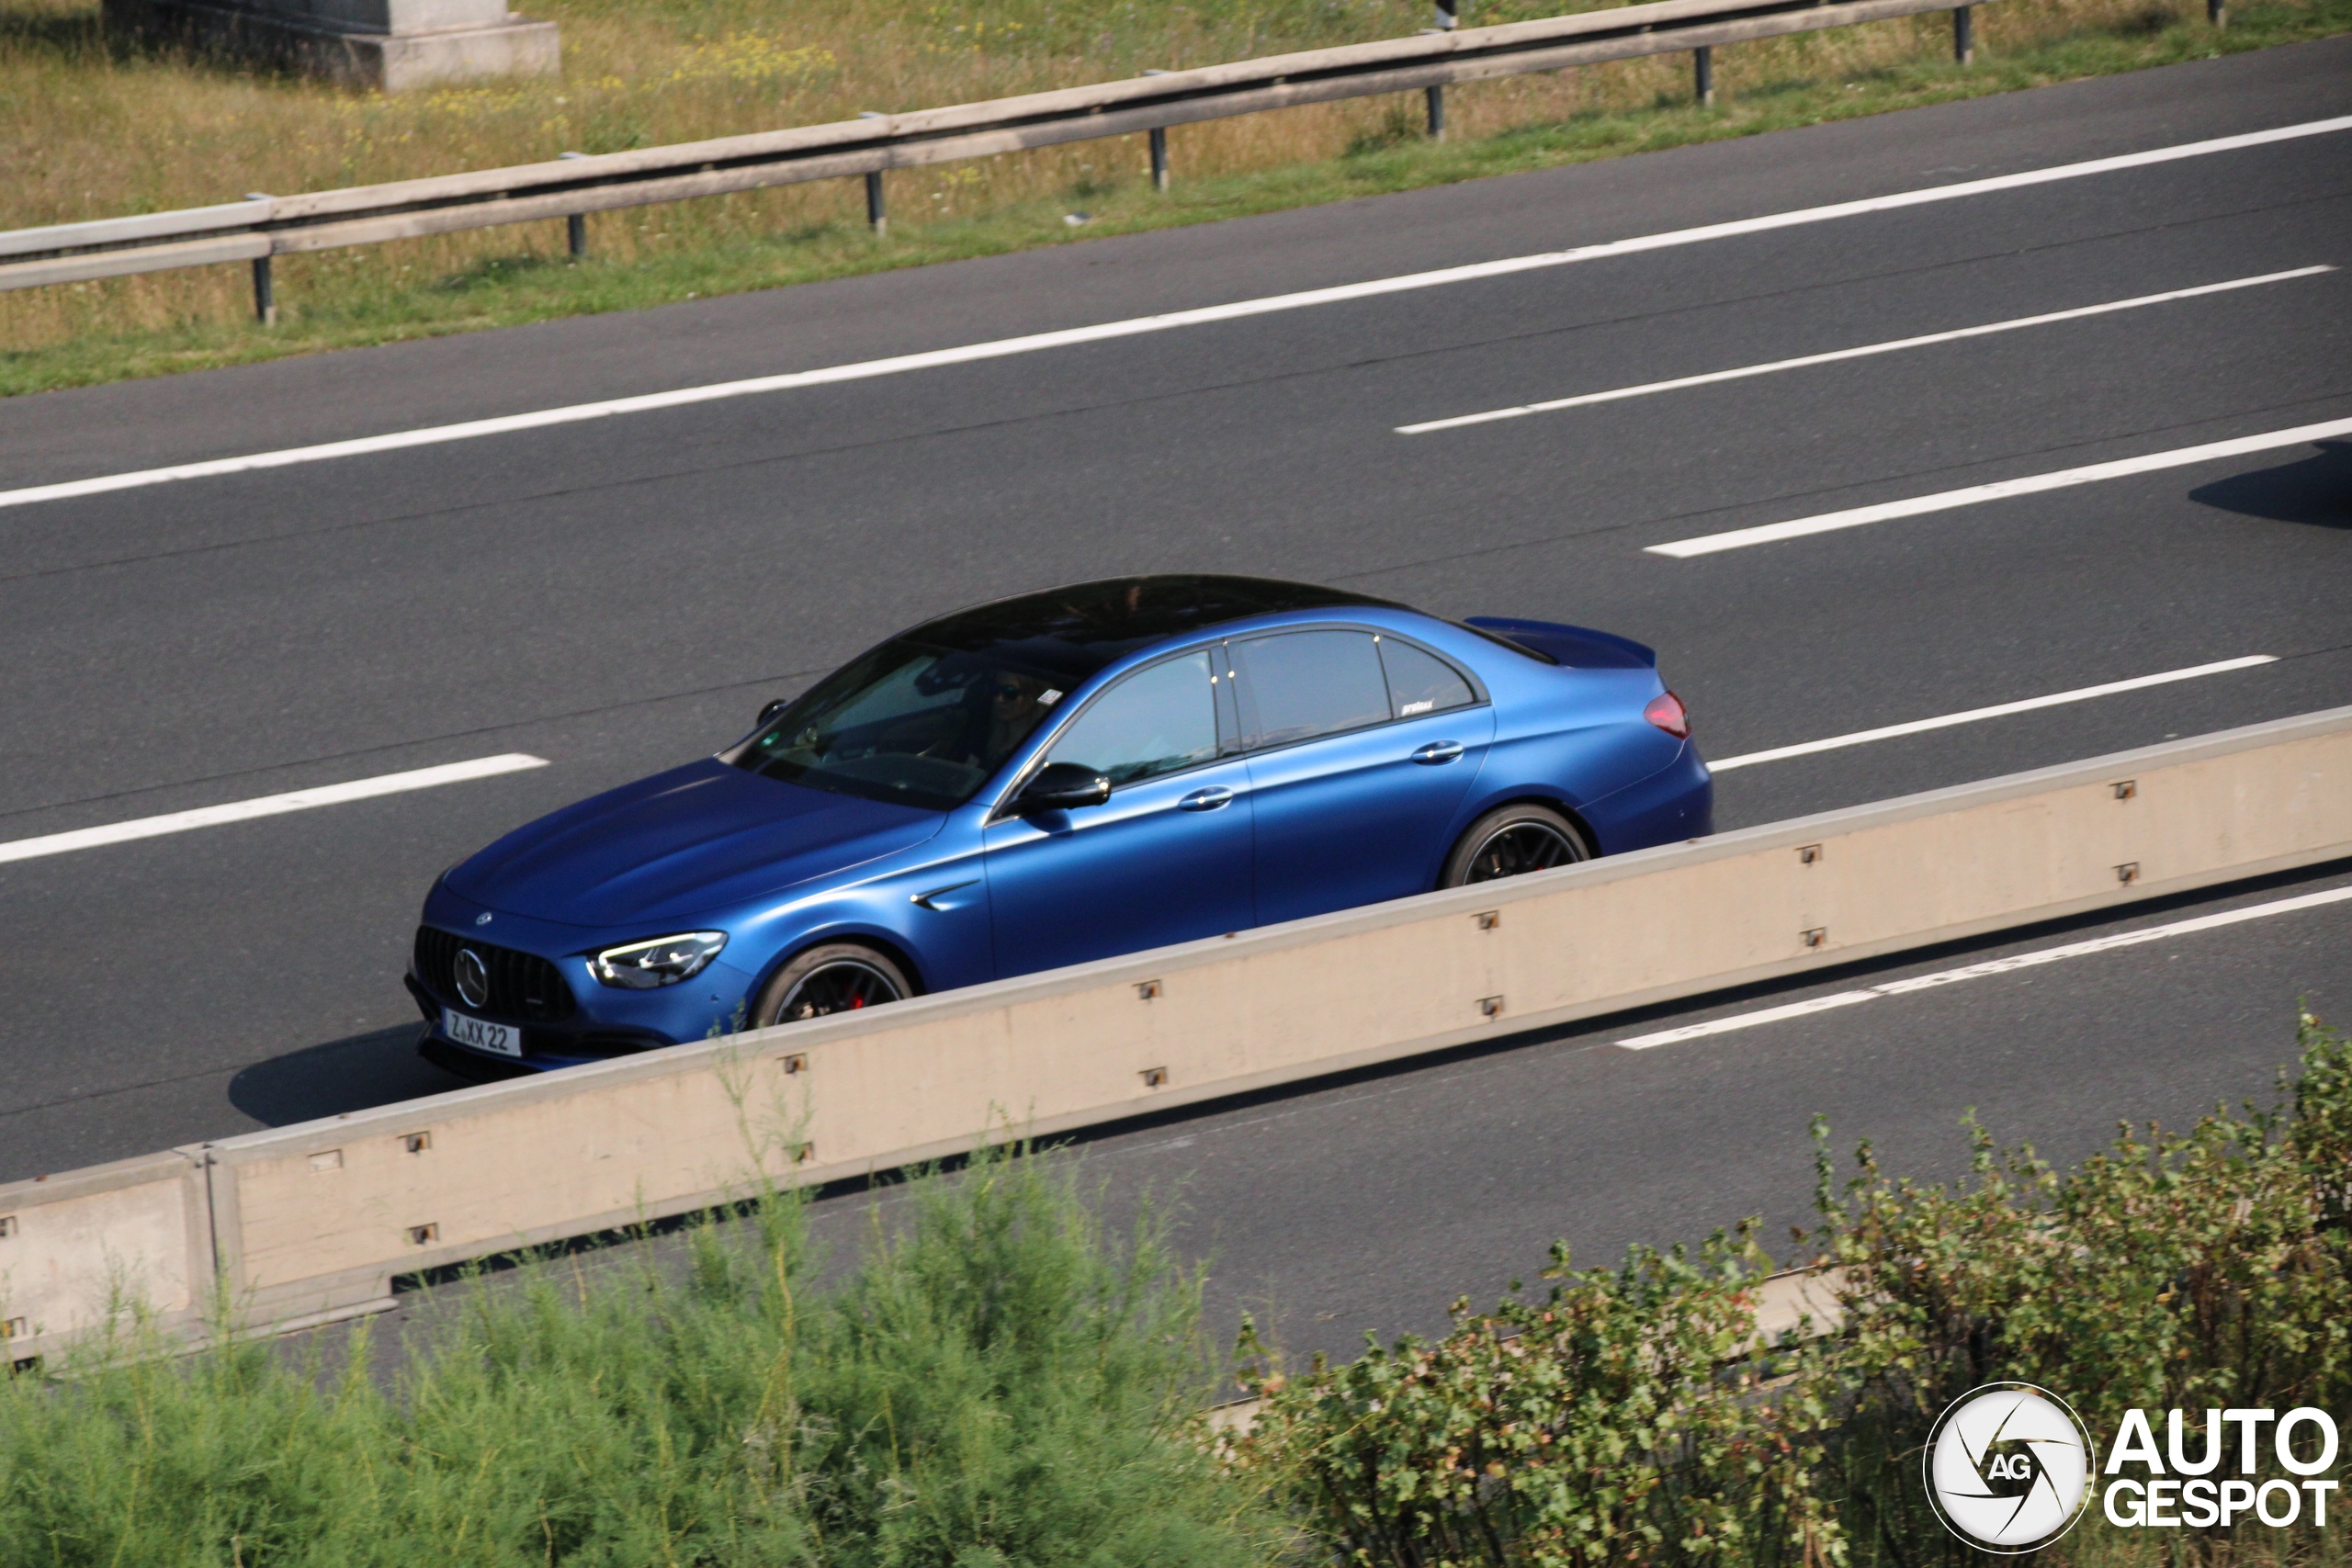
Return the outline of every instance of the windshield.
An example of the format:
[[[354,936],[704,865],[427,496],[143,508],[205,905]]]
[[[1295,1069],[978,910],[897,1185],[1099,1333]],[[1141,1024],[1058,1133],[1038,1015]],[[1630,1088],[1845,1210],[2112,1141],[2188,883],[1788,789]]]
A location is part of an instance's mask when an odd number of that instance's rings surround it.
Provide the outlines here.
[[[833,792],[944,811],[971,798],[1083,674],[1008,658],[1008,649],[969,650],[933,647],[914,638],[898,638],[864,655],[805,694],[736,754],[736,765],[758,773]]]

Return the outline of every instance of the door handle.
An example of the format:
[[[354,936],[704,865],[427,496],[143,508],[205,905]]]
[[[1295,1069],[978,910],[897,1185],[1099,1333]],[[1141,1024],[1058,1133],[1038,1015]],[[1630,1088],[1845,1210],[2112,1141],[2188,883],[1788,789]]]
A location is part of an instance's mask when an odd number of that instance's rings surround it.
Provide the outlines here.
[[[1221,808],[1234,799],[1234,791],[1221,786],[1212,786],[1197,790],[1181,798],[1178,804],[1180,808],[1190,811],[1207,811]]]
[[[1417,763],[1434,765],[1449,762],[1460,757],[1465,750],[1461,743],[1448,740],[1429,743],[1412,751],[1409,760]]]

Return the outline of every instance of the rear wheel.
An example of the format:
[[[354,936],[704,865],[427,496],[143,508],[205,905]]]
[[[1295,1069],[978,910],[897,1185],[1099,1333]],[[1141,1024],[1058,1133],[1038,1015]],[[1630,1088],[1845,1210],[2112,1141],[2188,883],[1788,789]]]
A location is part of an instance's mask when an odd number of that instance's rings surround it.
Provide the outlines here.
[[[752,1015],[756,1026],[762,1027],[854,1011],[905,998],[913,989],[903,971],[890,959],[876,950],[855,943],[831,943],[813,948],[796,956],[773,976],[762,992]]]
[[[1591,852],[1578,829],[1560,812],[1531,802],[1499,807],[1482,816],[1467,829],[1448,856],[1439,886],[1453,887],[1563,866],[1591,859]]]

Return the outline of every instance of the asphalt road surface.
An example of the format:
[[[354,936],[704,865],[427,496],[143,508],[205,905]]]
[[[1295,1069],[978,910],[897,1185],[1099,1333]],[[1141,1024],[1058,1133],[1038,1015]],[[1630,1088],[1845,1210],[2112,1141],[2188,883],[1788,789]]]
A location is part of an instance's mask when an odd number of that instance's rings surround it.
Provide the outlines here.
[[[976,599],[1125,570],[1232,570],[1357,584],[1450,615],[1526,615],[1601,626],[1654,643],[1714,759],[2259,656],[2255,664],[1724,772],[1718,824],[1738,827],[2345,703],[2352,694],[2352,434],[1679,559],[1652,546],[2352,418],[2352,131],[2338,130],[1915,205],[1022,354],[449,442],[0,508],[0,949],[13,957],[0,1022],[0,1180],[451,1088],[408,1052],[415,1014],[398,983],[419,900],[435,872],[523,818],[731,740],[758,708],[898,626]],[[1298,1348],[1436,1323],[1445,1298],[1532,1274],[1555,1235],[1590,1261],[1754,1212],[1786,1224],[1810,1188],[1803,1124],[1816,1109],[1928,1171],[1956,1167],[1960,1110],[2075,1155],[2122,1115],[2175,1117],[2263,1086],[2288,1049],[2297,997],[2352,1013],[2352,905],[2328,906],[1637,1053],[1614,1039],[1856,984],[1830,979],[1274,1097],[1096,1141],[1115,1184],[1183,1182],[1225,1304],[1269,1303]],[[2352,40],[2338,40],[1592,165],[954,266],[0,404],[0,491],[925,351],[1719,224],[2352,114]],[[296,813],[8,862],[8,842],[513,751],[548,767]],[[1909,347],[1418,434],[1398,426],[1925,337]],[[2087,928],[2091,935],[2337,886],[2342,871]],[[1904,961],[1869,979],[2082,938],[2070,929]]]

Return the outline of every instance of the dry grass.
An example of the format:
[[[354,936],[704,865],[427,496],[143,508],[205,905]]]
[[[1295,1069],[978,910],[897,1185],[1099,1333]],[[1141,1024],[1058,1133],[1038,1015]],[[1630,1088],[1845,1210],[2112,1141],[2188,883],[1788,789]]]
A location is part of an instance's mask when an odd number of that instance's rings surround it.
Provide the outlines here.
[[[228,266],[0,294],[0,393],[605,309],[1067,239],[1060,214],[1076,206],[1095,215],[1087,233],[1182,221],[1754,130],[2180,58],[2212,42],[2195,0],[2003,0],[1976,13],[1980,66],[1965,74],[1949,66],[1949,20],[1940,14],[1717,51],[1719,111],[1689,108],[1688,56],[1677,55],[1454,89],[1450,148],[1419,147],[1418,98],[1361,100],[1182,129],[1172,133],[1181,192],[1155,202],[1143,183],[1144,139],[1136,136],[892,175],[892,240],[866,237],[857,183],[840,180],[592,218],[593,265],[562,267],[562,225],[554,221],[278,261],[283,321],[274,338],[250,326],[245,269]],[[527,9],[561,24],[562,79],[386,97],[110,45],[91,0],[0,0],[0,229],[492,166],[943,104],[1409,32],[1427,18],[1422,0],[533,0]],[[2285,37],[2352,28],[2352,0],[2271,0],[2256,9]],[[1470,0],[1474,24],[1553,14],[1545,0]],[[2253,43],[2243,21],[2222,42]]]

